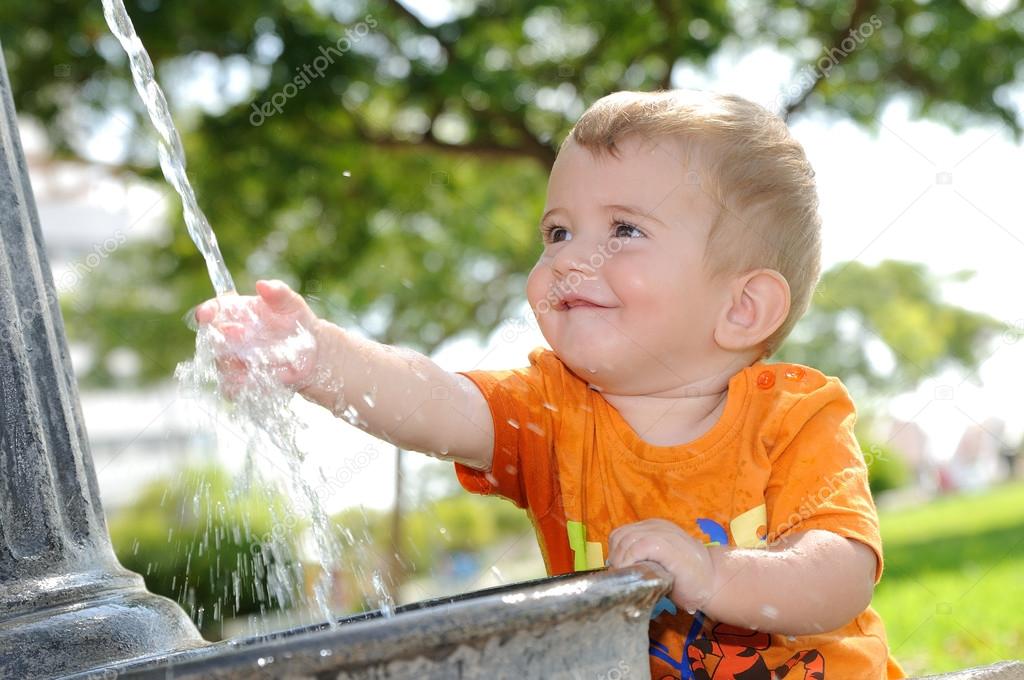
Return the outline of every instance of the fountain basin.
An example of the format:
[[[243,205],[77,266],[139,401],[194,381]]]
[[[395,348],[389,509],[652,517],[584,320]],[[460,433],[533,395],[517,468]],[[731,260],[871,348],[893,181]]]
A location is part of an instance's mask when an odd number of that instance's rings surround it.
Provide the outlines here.
[[[671,587],[671,577],[656,563],[643,563],[625,569],[607,570],[554,577],[399,607],[393,617],[383,617],[379,611],[342,619],[337,627],[315,626],[108,665],[69,677],[75,680],[110,678],[168,679],[323,678],[379,680],[405,678],[448,680],[459,678],[649,678],[648,625],[653,606]]]

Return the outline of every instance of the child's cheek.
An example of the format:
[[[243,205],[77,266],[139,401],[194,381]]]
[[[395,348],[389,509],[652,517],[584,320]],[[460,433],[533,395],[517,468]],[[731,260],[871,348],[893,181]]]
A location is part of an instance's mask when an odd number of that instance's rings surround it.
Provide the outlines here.
[[[527,298],[531,308],[538,317],[550,311],[552,306],[558,302],[552,291],[552,278],[546,265],[541,260],[533,269],[528,276],[526,290]]]
[[[625,271],[620,278],[621,291],[620,296],[630,300],[635,304],[642,304],[654,302],[659,296],[664,294],[665,280],[653,275],[653,272],[644,272],[637,270]]]

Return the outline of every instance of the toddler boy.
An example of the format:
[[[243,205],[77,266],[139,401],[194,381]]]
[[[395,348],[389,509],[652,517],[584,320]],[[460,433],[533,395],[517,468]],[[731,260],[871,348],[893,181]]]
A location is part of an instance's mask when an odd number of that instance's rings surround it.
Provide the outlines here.
[[[277,346],[304,327],[314,341],[276,366],[279,377],[303,396],[340,414],[352,403],[359,409],[360,428],[403,447],[453,459],[460,483],[471,492],[501,495],[529,512],[550,574],[655,560],[674,576],[673,592],[655,608],[649,629],[652,678],[894,678],[904,674],[889,654],[883,624],[869,603],[882,569],[881,542],[864,460],[853,433],[855,409],[842,383],[806,366],[764,363],[808,307],[819,274],[820,230],[813,170],[782,120],[743,98],[694,91],[609,94],[585,112],[563,144],[551,172],[540,230],[544,249],[527,282],[527,297],[550,349],[535,349],[525,369],[447,373],[423,355],[362,340],[315,316],[302,299],[281,282],[259,282],[255,297],[206,302],[196,313],[200,323],[213,323],[229,346],[243,342]],[[246,363],[227,349],[220,359],[222,377],[231,385],[245,380]],[[375,408],[359,408],[364,393],[376,392]]]

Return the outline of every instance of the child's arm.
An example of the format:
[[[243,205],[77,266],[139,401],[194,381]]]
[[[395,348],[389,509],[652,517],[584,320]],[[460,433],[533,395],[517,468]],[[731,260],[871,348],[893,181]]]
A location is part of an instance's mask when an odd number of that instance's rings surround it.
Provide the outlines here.
[[[737,626],[784,635],[812,634],[836,629],[848,623],[869,605],[875,582],[876,558],[872,548],[825,530],[811,530],[792,534],[766,549],[750,549],[725,546],[705,546],[671,522],[659,519],[642,521],[616,529],[609,537],[609,563],[613,566],[625,566],[644,560],[657,561],[674,575],[674,582],[671,600],[688,610],[700,609],[711,619]]]
[[[837,629],[850,622],[869,605],[873,594],[877,561],[874,551],[864,544],[828,531],[816,529],[793,534],[781,539],[769,549],[748,549],[718,546],[709,547],[714,576],[710,597],[701,609],[712,619],[763,631],[787,635],[813,634]]]
[[[354,336],[335,325],[321,320],[316,324],[314,332],[319,350],[317,363],[322,371],[314,382],[300,390],[301,395],[341,416],[349,404],[358,411],[355,424],[365,431],[405,449],[439,454],[483,470],[490,469],[494,437],[493,424],[487,403],[475,385],[464,376],[447,372],[427,357],[412,350],[392,347]],[[370,407],[366,400],[367,394],[374,405]]]
[[[284,384],[341,417],[351,405],[359,415],[346,419],[369,433],[407,449],[440,454],[479,469],[490,470],[494,437],[490,410],[482,394],[468,378],[444,371],[427,357],[411,350],[399,349],[359,338],[328,322],[318,319],[302,298],[282,282],[261,280],[256,287],[258,296],[223,297],[198,306],[195,318],[202,324],[211,324],[217,333],[215,345],[222,389],[229,395],[237,392],[248,380],[254,360],[273,373]]]

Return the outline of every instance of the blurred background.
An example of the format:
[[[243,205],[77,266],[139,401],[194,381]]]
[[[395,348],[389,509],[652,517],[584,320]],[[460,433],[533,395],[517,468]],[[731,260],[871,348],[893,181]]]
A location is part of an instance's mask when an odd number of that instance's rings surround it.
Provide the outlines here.
[[[1018,284],[1024,246],[1020,184],[1024,91],[1024,11],[1017,0],[788,2],[642,0],[605,3],[486,0],[251,0],[239,3],[133,0],[125,3],[153,59],[184,139],[190,174],[240,291],[251,291],[256,278],[281,278],[305,295],[318,313],[357,333],[428,353],[451,371],[525,366],[527,351],[544,343],[524,299],[525,276],[542,247],[536,233],[548,172],[558,144],[587,105],[612,90],[692,87],[739,93],[786,117],[816,168],[822,202],[825,272],[813,305],[777,358],[813,365],[844,380],[861,410],[858,428],[881,517],[888,564],[875,598],[896,656],[911,673],[945,671],[1016,656],[1024,646],[1024,457],[1019,455],[1024,429],[1019,389],[1024,361],[1024,313]],[[315,496],[347,547],[343,561],[322,565],[309,548],[309,522],[290,516],[286,494],[247,487],[252,445],[215,403],[178,389],[174,367],[192,356],[196,339],[181,318],[214,291],[157,164],[156,139],[133,89],[125,56],[104,23],[99,0],[6,0],[0,8],[0,33],[54,275],[61,297],[102,493],[118,555],[155,590],[182,602],[210,640],[317,620],[309,599],[283,592],[259,557],[270,535],[295,547],[287,555],[300,595],[327,570],[333,575],[330,608],[344,614],[544,575],[529,523],[510,503],[460,493],[449,464],[401,452],[310,406],[296,403],[305,425],[300,438]]]

